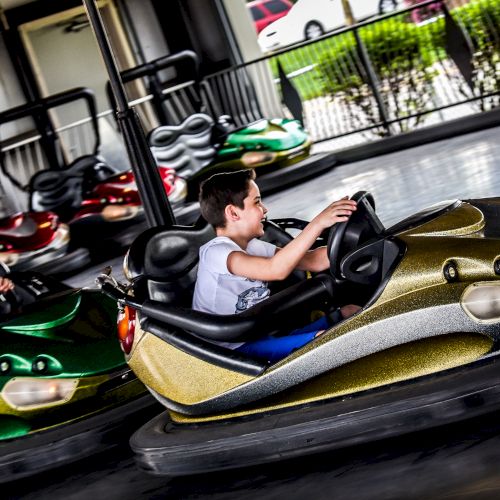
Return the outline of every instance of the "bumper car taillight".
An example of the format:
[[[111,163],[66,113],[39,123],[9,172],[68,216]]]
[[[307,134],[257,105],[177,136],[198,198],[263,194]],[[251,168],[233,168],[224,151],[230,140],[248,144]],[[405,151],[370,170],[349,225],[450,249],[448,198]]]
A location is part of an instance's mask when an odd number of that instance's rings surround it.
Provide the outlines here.
[[[119,339],[121,347],[125,354],[129,354],[131,350],[133,344],[136,319],[136,311],[126,305],[119,313],[117,320],[118,334]]]

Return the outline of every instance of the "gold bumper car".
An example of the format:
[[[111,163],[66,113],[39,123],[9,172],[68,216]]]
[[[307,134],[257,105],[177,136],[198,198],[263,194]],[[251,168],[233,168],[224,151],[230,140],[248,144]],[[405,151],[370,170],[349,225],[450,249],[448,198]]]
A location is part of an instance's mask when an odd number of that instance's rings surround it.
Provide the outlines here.
[[[446,202],[423,211],[389,228],[384,228],[374,210],[373,197],[364,191],[354,195],[359,207],[347,223],[337,225],[319,239],[318,245],[328,243],[331,272],[313,276],[295,275],[265,301],[236,316],[217,316],[190,310],[191,293],[196,276],[199,247],[214,235],[210,226],[199,224],[192,227],[151,228],[135,240],[125,261],[130,283],[123,287],[102,277],[102,289],[117,300],[121,308],[121,337],[128,364],[166,410],[134,433],[130,442],[140,467],[155,474],[177,476],[245,466],[343,447],[446,424],[500,409],[500,379],[498,342],[500,334],[500,198]],[[329,314],[337,307],[352,303],[363,306],[357,314],[336,324],[319,337],[275,364],[243,355],[218,343],[245,341],[266,335],[280,335],[311,320],[311,315]],[[265,238],[281,245],[290,239],[287,229],[304,225],[292,219],[268,223]]]

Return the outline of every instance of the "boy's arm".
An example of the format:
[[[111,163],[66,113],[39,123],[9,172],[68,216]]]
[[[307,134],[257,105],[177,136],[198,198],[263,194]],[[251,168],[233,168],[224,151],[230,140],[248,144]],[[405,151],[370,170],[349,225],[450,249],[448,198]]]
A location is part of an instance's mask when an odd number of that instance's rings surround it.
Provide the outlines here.
[[[307,251],[306,253],[299,262],[296,269],[305,271],[316,272],[320,272],[330,268],[330,264],[326,246],[322,246],[312,250]],[[282,249],[278,247],[276,253]]]
[[[304,257],[306,265],[317,262],[322,270],[326,269],[329,265],[325,250],[318,249],[310,252],[311,256],[305,258],[306,254],[323,230],[339,222],[347,221],[353,210],[357,210],[355,202],[346,199],[342,199],[331,204],[310,222],[302,232],[293,240],[277,252],[271,258],[251,256],[243,252],[236,251],[229,254],[227,261],[228,270],[233,274],[263,281],[283,280],[296,268],[301,264]]]
[[[327,253],[327,246],[323,246],[317,248],[313,250],[309,250],[298,263],[297,269],[307,271],[316,272],[320,272],[330,268],[330,264],[329,259]]]

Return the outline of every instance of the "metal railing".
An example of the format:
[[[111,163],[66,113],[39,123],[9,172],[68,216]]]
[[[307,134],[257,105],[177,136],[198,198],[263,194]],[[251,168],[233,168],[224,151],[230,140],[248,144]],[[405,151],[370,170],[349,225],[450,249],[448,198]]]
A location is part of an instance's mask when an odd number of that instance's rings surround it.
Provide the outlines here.
[[[51,167],[44,151],[40,134],[35,133],[29,137],[2,148],[4,164],[8,174],[15,179],[22,189],[12,183],[9,177],[0,172],[0,216],[29,209],[29,201],[28,187],[32,176],[41,170],[47,169]],[[95,136],[91,119],[87,118],[59,128],[55,130],[64,153],[65,158],[68,164],[77,158],[93,151]],[[127,168],[128,164],[124,150],[117,133],[113,131],[114,125],[110,110],[98,115],[99,124],[101,131],[108,130],[102,149],[106,152],[105,156],[115,161],[119,169]],[[122,162],[126,164],[121,166]]]
[[[16,180],[24,189],[20,188],[12,183],[10,179],[0,171],[0,217],[16,212],[25,211],[29,208],[29,197],[28,188],[31,177],[39,171],[53,167],[49,162],[44,152],[41,134],[35,133],[29,137],[13,143],[2,148],[4,164],[8,174]],[[60,127],[55,130],[66,160],[68,164],[82,155],[92,153],[95,137],[91,118],[85,118],[65,126]],[[119,170],[125,170],[129,168],[129,161],[113,115],[113,110],[109,109],[97,115],[101,138],[100,154],[108,161],[111,166]],[[196,111],[192,104],[192,95],[194,91],[194,82],[187,82],[172,87],[164,91],[167,96],[164,103],[168,116],[175,122],[179,123],[188,116]],[[129,102],[138,110],[139,116],[143,117],[143,127],[146,134],[155,126],[154,120],[147,120],[152,115],[149,106],[153,95],[149,95]]]

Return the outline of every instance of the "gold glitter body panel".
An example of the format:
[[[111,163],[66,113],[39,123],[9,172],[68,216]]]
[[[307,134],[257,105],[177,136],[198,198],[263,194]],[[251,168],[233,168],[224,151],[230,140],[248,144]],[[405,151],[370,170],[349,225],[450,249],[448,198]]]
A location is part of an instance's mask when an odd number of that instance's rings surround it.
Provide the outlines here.
[[[251,379],[251,377],[224,369],[189,355],[163,341],[150,333],[144,332],[137,326],[136,333],[137,342],[128,363],[139,379],[149,387],[172,400],[187,405],[200,402],[233,388]]]
[[[403,345],[358,360],[326,373],[277,395],[249,405],[244,410],[199,417],[191,417],[174,412],[170,412],[171,419],[179,423],[194,423],[221,420],[286,408],[355,393],[383,385],[395,383],[461,365],[473,361],[490,350],[493,343],[488,337],[474,334],[451,334],[443,336]]]
[[[402,233],[396,236],[406,244],[407,251],[378,300],[377,305],[396,298],[400,299],[406,294],[440,285],[448,285],[442,271],[447,262],[454,261],[457,265],[460,281],[484,280],[499,278],[494,274],[493,263],[500,253],[500,247],[497,240],[481,238],[481,232],[484,226],[484,218],[480,210],[469,204],[463,202],[458,208],[414,229]],[[428,298],[433,301],[433,296]],[[446,287],[442,290],[446,293]],[[400,304],[404,307],[408,304]]]

